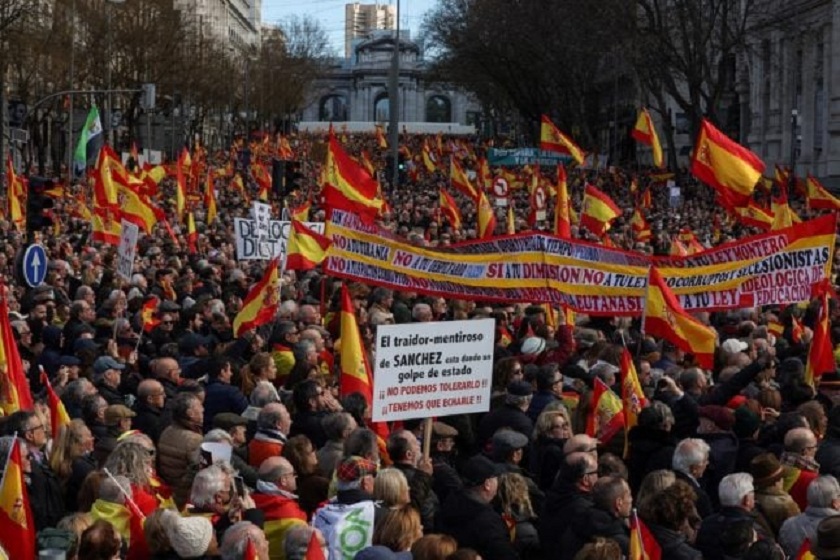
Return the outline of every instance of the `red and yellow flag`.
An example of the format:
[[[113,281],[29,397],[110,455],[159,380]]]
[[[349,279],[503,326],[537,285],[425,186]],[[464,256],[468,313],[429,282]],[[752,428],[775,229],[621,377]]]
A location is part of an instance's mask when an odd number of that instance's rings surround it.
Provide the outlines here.
[[[486,158],[482,157],[477,159],[477,175],[479,188],[488,192],[492,187],[493,181],[488,162]]]
[[[610,197],[592,185],[587,184],[585,190],[581,213],[580,225],[587,228],[590,232],[599,237],[604,235],[610,228],[611,221],[621,215],[621,210],[613,201]]]
[[[233,327],[234,337],[238,338],[242,333],[263,325],[273,320],[276,314],[279,303],[279,256],[270,261],[260,281],[251,288],[234,320]]]
[[[472,185],[465,172],[455,158],[451,158],[450,173],[450,186],[463,194],[473,201],[478,201],[478,193],[474,186]]]
[[[20,440],[15,439],[3,474],[0,492],[0,543],[10,559],[29,559],[36,558],[36,529],[24,478],[23,465]]]
[[[8,208],[8,217],[18,231],[22,231],[25,225],[25,206],[26,189],[24,184],[24,180],[15,174],[14,166],[10,155],[6,163],[6,175],[8,192],[7,196]]]
[[[287,246],[286,269],[291,270],[311,270],[321,264],[326,257],[331,243],[327,237],[312,230],[299,221],[293,218],[291,224]]]
[[[570,204],[568,192],[566,170],[561,162],[557,167],[557,180],[554,223],[554,233],[559,236],[565,239],[571,239],[571,229]]]
[[[765,168],[764,162],[754,153],[730,139],[708,121],[704,119],[696,142],[691,164],[691,171],[693,175],[713,188],[720,194],[726,204],[733,206],[746,206]]]
[[[152,295],[147,297],[140,312],[143,331],[147,333],[151,332],[154,328],[160,324],[161,320],[155,317],[159,303],[159,300],[156,296]]]
[[[462,218],[461,213],[455,200],[444,188],[440,188],[440,198],[439,203],[442,214],[447,218],[450,224],[453,229],[460,229],[462,226]]]
[[[368,402],[368,406],[372,406],[372,374],[361,337],[355,313],[355,309],[346,284],[342,284],[341,293],[340,332],[340,394],[344,396],[356,392],[361,393]]]
[[[632,427],[638,424],[638,415],[641,410],[646,407],[648,403],[641,386],[635,366],[632,357],[625,346],[620,359],[620,364],[622,388],[622,398],[625,416],[625,425],[628,430]]]
[[[630,532],[629,555],[628,560],[662,560],[662,551],[660,546],[647,527],[634,510],[630,519]]]
[[[625,421],[622,401],[601,379],[595,377],[591,402],[591,409],[587,416],[586,425],[586,434],[599,440],[602,444],[606,445],[624,426]]]
[[[206,182],[204,197],[204,204],[206,211],[206,215],[205,220],[208,225],[212,224],[215,220],[218,214],[217,209],[216,197],[214,187],[214,175],[212,171],[208,171]]]
[[[190,158],[188,150],[184,148],[181,153],[177,162],[176,171],[176,210],[178,221],[183,220],[184,213],[186,209],[187,188],[185,171],[189,165],[187,162]]]
[[[476,204],[477,208],[478,222],[478,235],[479,239],[485,239],[493,236],[496,226],[496,218],[492,207],[485,193],[482,191],[478,193],[479,198]]]
[[[645,299],[645,306],[642,319],[642,333],[657,336],[667,340],[685,352],[693,354],[698,364],[705,369],[711,369],[713,366],[716,336],[714,331],[696,320],[684,310],[656,268],[651,266],[648,278],[648,287]]]
[[[639,208],[636,208],[631,218],[630,224],[635,237],[636,241],[641,242],[648,242],[652,237],[652,232],[649,225],[644,216]]]
[[[585,158],[585,154],[581,148],[577,145],[566,135],[558,130],[557,128],[547,115],[541,115],[540,144],[541,149],[570,155],[578,165],[582,165]]]
[[[651,189],[649,186],[642,195],[640,203],[642,208],[647,209],[652,208],[652,200]]]
[[[152,204],[148,197],[141,195],[130,187],[117,180],[115,184],[117,185],[120,198],[120,216],[127,221],[135,224],[147,234],[151,234],[154,225],[165,217],[164,213],[158,208]]]
[[[195,223],[193,212],[191,210],[187,215],[187,234],[186,239],[189,253],[193,254],[197,253],[197,248],[198,234]]]
[[[795,560],[816,560],[816,556],[811,552],[811,543],[809,538],[805,538],[800,548],[797,553]]]
[[[307,550],[305,555],[304,560],[326,560],[324,555],[323,550],[317,537],[317,532],[313,531],[308,544]]]
[[[831,338],[829,316],[830,311],[829,304],[829,297],[831,289],[828,279],[825,279],[814,287],[812,296],[820,300],[819,315],[814,327],[813,335],[810,345],[805,371],[805,381],[815,388],[821,376],[826,373],[834,372],[836,368]]]
[[[95,207],[92,217],[92,240],[108,244],[118,246],[120,242],[121,232],[121,224],[119,218],[119,210]]]
[[[689,255],[688,249],[683,242],[676,237],[673,237],[671,243],[669,253],[672,256],[683,257]]]
[[[309,217],[311,205],[311,201],[308,201],[303,204],[295,208],[290,209],[289,215],[292,220],[296,220],[300,222],[305,222],[309,221]]]
[[[330,209],[340,209],[356,213],[360,217],[369,221],[375,220],[381,209],[383,202],[377,195],[379,190],[377,181],[370,176],[364,168],[349,157],[339,143],[334,134],[330,134],[329,139],[323,192],[325,205]]]
[[[8,304],[6,299],[4,295],[0,299],[0,344],[0,385],[0,407],[7,416],[20,410],[29,410],[33,408],[33,401],[28,382],[19,353],[17,343],[14,337],[8,314]],[[4,291],[8,288],[0,284],[0,290]]]
[[[514,210],[511,204],[508,208],[506,218],[506,232],[508,235],[512,235],[516,233],[516,226]]]
[[[375,127],[375,135],[378,148],[382,150],[387,150],[388,144],[383,131],[382,126],[377,124]]]
[[[431,150],[427,139],[424,140],[421,152],[424,165],[428,173],[434,173],[437,169],[437,165],[435,157]]]
[[[664,162],[662,149],[656,131],[649,113],[646,108],[642,108],[639,113],[635,126],[630,135],[637,141],[643,144],[650,146],[652,150],[653,162],[656,167],[664,168]]]
[[[774,216],[759,206],[751,199],[746,206],[731,208],[732,212],[739,221],[745,225],[760,228],[766,230],[770,229],[774,220]]]
[[[789,227],[796,223],[801,223],[801,218],[791,209],[787,199],[786,193],[783,192],[782,196],[773,199],[771,207],[773,215],[773,221],[771,225],[771,231],[775,231]]]
[[[45,372],[41,367],[41,383],[45,386],[47,395],[47,400],[50,411],[51,428],[51,432],[53,440],[57,440],[59,436],[62,427],[69,425],[71,419],[70,418],[63,403],[59,397],[55,392]]]
[[[118,193],[117,188],[113,180],[114,173],[119,174],[122,169],[122,165],[118,157],[108,145],[104,145],[100,150],[94,172],[94,207],[105,208],[119,210]]]
[[[806,180],[806,191],[808,207],[812,209],[832,209],[836,210],[840,209],[840,200],[829,193],[816,177],[808,173]]]

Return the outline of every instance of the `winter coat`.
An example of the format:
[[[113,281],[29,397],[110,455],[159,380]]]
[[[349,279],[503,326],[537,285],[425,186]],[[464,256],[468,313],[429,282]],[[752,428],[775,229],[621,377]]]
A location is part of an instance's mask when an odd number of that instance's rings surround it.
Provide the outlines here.
[[[584,545],[597,537],[603,537],[611,539],[617,542],[621,548],[622,554],[626,557],[629,551],[629,528],[622,519],[616,517],[609,512],[593,506],[582,515],[572,520],[570,529],[567,533],[560,558],[562,560],[572,560]]]
[[[670,433],[660,429],[637,425],[630,429],[628,434],[629,446],[629,452],[625,462],[629,472],[629,483],[632,489],[638,491],[645,474],[658,469],[671,469],[672,461],[676,443]]]
[[[478,429],[478,446],[483,449],[485,445],[489,442],[494,434],[501,428],[510,428],[523,434],[530,440],[533,430],[533,424],[531,420],[520,408],[509,405],[505,405],[500,408],[492,410],[481,419]]]
[[[738,507],[723,506],[719,512],[703,519],[694,545],[702,553],[704,558],[711,559],[722,558],[724,554],[721,537],[727,527],[738,521],[748,520],[752,522],[760,538],[767,538],[766,531],[761,525],[755,514]]]
[[[436,514],[440,508],[440,504],[437,496],[432,489],[432,477],[426,473],[410,465],[396,462],[393,466],[404,474],[409,485],[411,504],[420,514],[422,523],[424,527],[434,527]]]
[[[173,496],[177,504],[181,507],[187,502],[191,489],[186,483],[185,479],[192,456],[199,448],[203,440],[199,427],[193,429],[177,422],[165,428],[160,437],[157,447],[158,474],[173,490]]]
[[[511,542],[509,533],[501,516],[488,504],[482,503],[470,496],[466,490],[462,490],[451,495],[441,509],[438,522],[438,530],[455,538],[458,543],[459,547],[466,547],[475,549],[484,560],[518,560],[520,557]]]
[[[824,518],[840,514],[840,511],[830,508],[826,508],[808,507],[804,512],[788,519],[782,524],[779,534],[778,542],[789,557],[795,558],[799,551],[805,539],[815,542],[816,531],[819,524]]]
[[[820,464],[820,475],[831,474],[840,480],[840,430],[829,427],[825,438],[820,444],[814,458],[816,462]]]
[[[662,558],[669,560],[700,560],[713,557],[704,557],[699,551],[688,544],[685,535],[676,531],[654,524],[649,524],[648,528],[652,535],[656,540],[662,551]]]
[[[559,479],[548,493],[545,507],[540,517],[541,521],[539,529],[540,542],[545,558],[560,558],[563,550],[563,540],[573,521],[582,518],[593,506],[591,497],[577,488],[575,484]]]
[[[756,488],[755,495],[756,510],[764,520],[776,538],[783,523],[789,518],[799,515],[800,509],[788,493],[783,490],[771,487],[769,488]]]
[[[239,389],[229,384],[218,381],[214,381],[206,385],[204,405],[204,431],[206,432],[212,429],[213,420],[216,414],[226,412],[232,412],[236,414],[241,414],[248,406],[248,401]]]
[[[562,464],[564,457],[563,449],[566,439],[549,438],[544,436],[539,436],[533,445],[530,457],[530,470],[533,474],[538,487],[544,491],[550,489]]]
[[[150,406],[146,403],[138,401],[135,407],[136,416],[132,420],[132,428],[140,431],[147,435],[154,443],[158,443],[162,429],[161,418],[162,420],[162,409],[158,409]]]

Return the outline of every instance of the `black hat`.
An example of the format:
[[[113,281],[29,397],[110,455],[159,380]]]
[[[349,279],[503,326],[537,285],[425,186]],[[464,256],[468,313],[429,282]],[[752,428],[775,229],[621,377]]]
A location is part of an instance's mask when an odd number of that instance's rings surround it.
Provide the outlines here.
[[[248,420],[238,414],[230,412],[217,413],[213,418],[213,427],[228,431],[238,426],[247,426]]]
[[[210,347],[210,339],[199,334],[190,332],[181,337],[178,344],[179,350],[182,353],[188,354],[193,352],[201,346]]]
[[[521,380],[517,380],[509,383],[506,389],[508,394],[513,396],[524,397],[531,396],[533,393],[533,388],[531,384],[527,382]]]
[[[470,487],[480,486],[488,479],[496,477],[503,473],[503,469],[484,455],[477,455],[470,458],[464,465],[462,471],[462,476],[465,486]]]

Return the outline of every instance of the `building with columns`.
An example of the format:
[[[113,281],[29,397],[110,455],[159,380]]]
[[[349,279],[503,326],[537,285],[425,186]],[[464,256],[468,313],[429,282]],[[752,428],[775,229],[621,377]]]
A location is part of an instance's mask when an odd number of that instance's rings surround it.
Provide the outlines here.
[[[302,114],[302,121],[315,122],[358,122],[387,124],[389,120],[388,86],[394,48],[397,43],[393,31],[370,34],[368,39],[355,44],[352,57],[335,61],[325,76],[317,81],[308,97],[308,102]],[[475,125],[479,117],[479,107],[467,94],[448,85],[432,83],[425,80],[426,65],[420,46],[409,40],[407,32],[402,34],[398,43],[400,61],[399,84],[399,123],[442,123],[466,125]]]

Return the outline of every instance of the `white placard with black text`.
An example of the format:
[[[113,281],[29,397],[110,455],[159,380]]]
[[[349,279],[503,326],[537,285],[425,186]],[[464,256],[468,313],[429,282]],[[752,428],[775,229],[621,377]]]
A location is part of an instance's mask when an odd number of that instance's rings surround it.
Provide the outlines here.
[[[136,251],[136,246],[139,234],[139,227],[135,224],[122,219],[121,222],[121,235],[118,253],[116,272],[121,276],[127,280],[131,279]]]

